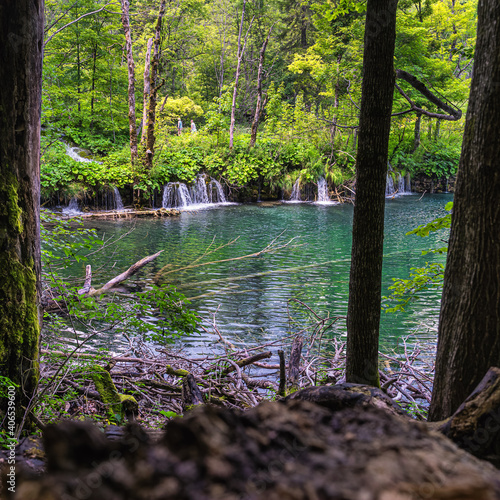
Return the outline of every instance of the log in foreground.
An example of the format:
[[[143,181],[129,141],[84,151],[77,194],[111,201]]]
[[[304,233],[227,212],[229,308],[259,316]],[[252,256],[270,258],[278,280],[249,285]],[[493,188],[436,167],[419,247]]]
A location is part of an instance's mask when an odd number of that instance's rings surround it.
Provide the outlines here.
[[[121,440],[110,441],[89,424],[70,422],[47,427],[44,438],[49,472],[40,478],[20,474],[15,499],[56,500],[84,497],[91,500],[160,499],[253,499],[280,500],[289,499],[410,500],[421,499],[500,500],[500,471],[461,450],[444,436],[429,429],[428,425],[393,415],[372,406],[346,408],[336,411],[306,401],[294,400],[283,402],[267,402],[245,412],[216,408],[206,405],[198,407],[183,418],[169,421],[164,436],[156,443],[149,442],[145,432],[133,423]]]

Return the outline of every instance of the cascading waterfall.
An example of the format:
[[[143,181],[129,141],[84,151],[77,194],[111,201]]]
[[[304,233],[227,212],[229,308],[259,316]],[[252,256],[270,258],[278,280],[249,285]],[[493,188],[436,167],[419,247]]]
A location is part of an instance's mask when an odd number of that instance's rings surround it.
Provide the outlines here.
[[[402,176],[399,172],[395,172],[395,180],[393,175],[394,173],[389,172],[387,173],[386,190],[386,197],[392,197],[398,195],[402,195],[411,194],[411,179],[409,174]]]
[[[124,206],[122,201],[121,196],[117,188],[115,186],[113,189],[114,195],[114,199],[117,211],[122,211],[124,210]]]
[[[194,206],[202,208],[206,206],[218,204],[227,203],[221,184],[213,178],[207,183],[205,174],[201,174],[196,177],[194,185],[189,189],[184,183],[178,182],[171,182],[165,185],[163,193],[163,200],[162,204],[163,208],[186,208],[190,206]]]
[[[208,204],[209,200],[207,192],[206,176],[203,174],[199,174],[196,178],[195,182],[191,190],[191,197],[194,204]]]
[[[322,178],[319,178],[317,183],[318,189],[317,203],[318,202],[322,203],[326,202],[330,202],[328,191],[327,183],[325,178],[321,177]]]
[[[214,179],[212,179],[209,184],[209,191],[208,193],[209,203],[227,203],[223,189],[220,183]]]
[[[185,183],[177,182],[169,182],[165,187],[163,197],[163,201],[162,206],[166,208],[181,208],[186,207],[193,204],[189,191]]]
[[[79,204],[77,198],[75,197],[70,200],[70,201],[67,207],[64,207],[62,210],[63,214],[67,215],[71,215],[80,214],[82,213],[79,208]]]
[[[85,150],[81,149],[83,148],[73,147],[63,142],[65,146],[66,152],[66,154],[74,160],[80,162],[86,163],[90,163],[94,162],[95,163],[102,164],[102,162],[98,161],[88,158],[86,158],[80,155],[81,152]]]
[[[300,188],[300,177],[299,177],[293,186],[290,201],[293,202],[299,202],[301,201]]]

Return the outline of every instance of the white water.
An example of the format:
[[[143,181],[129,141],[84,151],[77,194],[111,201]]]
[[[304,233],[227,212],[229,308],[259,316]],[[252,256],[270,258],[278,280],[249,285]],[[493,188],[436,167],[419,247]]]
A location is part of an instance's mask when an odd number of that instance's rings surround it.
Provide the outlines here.
[[[291,195],[290,202],[299,202],[301,201],[300,188],[300,177],[299,177],[293,186]]]
[[[95,163],[102,164],[102,162],[87,158],[84,157],[79,154],[83,151],[84,151],[82,148],[69,146],[69,145],[64,142],[63,142],[65,146],[66,150],[66,154],[76,161],[86,163],[90,163],[94,162]]]
[[[70,201],[68,206],[62,209],[62,213],[66,215],[77,215],[82,213],[79,208],[78,199],[75,197],[70,200]]]
[[[163,193],[162,208],[198,209],[207,208],[211,206],[222,204],[227,204],[223,189],[220,183],[213,178],[207,183],[205,174],[201,174],[196,177],[195,182],[189,189],[185,183],[177,182],[171,182],[165,185]]]
[[[409,173],[404,178],[400,173],[396,173],[396,179],[394,179],[392,174],[389,172],[387,173],[386,192],[386,197],[392,197],[402,195],[406,195],[411,194],[411,181]]]
[[[321,177],[322,178],[319,178],[317,183],[318,189],[318,194],[316,204],[321,204],[325,205],[332,204],[337,204],[337,202],[332,201],[329,196],[327,183],[325,178]]]
[[[117,188],[115,186],[113,189],[114,194],[114,198],[116,206],[116,210],[118,211],[122,211],[124,210],[124,206],[122,201],[121,196]]]

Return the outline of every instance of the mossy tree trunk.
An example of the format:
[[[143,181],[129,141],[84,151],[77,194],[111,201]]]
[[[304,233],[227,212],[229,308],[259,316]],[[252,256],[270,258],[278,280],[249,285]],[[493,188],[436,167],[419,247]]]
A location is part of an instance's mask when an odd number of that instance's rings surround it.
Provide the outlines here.
[[[359,129],[359,142],[356,161],[356,195],[353,224],[352,257],[351,263],[347,323],[347,345],[346,376],[348,382],[378,386],[378,347],[381,301],[381,283],[383,248],[385,193],[388,156],[388,147],[395,76],[393,64],[395,37],[397,0],[368,0],[364,44],[362,96]]]
[[[500,366],[500,143],[498,139],[498,132],[500,125],[500,5],[497,0],[480,0],[478,6],[478,24],[474,71],[456,187],[448,256],[445,273],[440,318],[435,380],[429,418],[434,421],[449,417],[480,381],[491,366]]]
[[[38,348],[40,323],[38,303],[40,280],[39,191],[40,123],[44,1],[40,0],[3,0],[0,9],[0,114],[0,228],[0,374],[9,378],[18,385],[16,407],[18,417],[23,413],[22,406],[26,406],[36,387],[38,376]]]

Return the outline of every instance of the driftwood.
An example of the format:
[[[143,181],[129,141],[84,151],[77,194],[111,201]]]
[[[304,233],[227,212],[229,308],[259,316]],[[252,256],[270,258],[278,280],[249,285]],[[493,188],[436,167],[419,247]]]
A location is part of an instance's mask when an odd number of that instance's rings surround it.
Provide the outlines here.
[[[280,361],[280,379],[279,384],[278,395],[282,397],[285,396],[286,390],[286,372],[285,359],[284,352],[281,348],[279,351],[278,349],[278,354]]]
[[[117,276],[108,282],[100,288],[96,290],[92,289],[85,296],[96,296],[105,293],[114,287],[128,279],[130,277],[137,273],[140,269],[154,260],[164,251],[162,250],[152,255],[145,257],[134,264],[126,271]]]
[[[189,374],[184,377],[183,381],[182,390],[182,402],[183,410],[186,410],[195,406],[204,404],[203,396],[197,384],[195,379],[192,374]]]
[[[92,270],[90,265],[86,265],[86,276],[83,287],[77,291],[77,296],[86,297],[98,296],[112,290],[112,289],[132,276],[145,266],[157,258],[163,251],[163,249],[155,254],[146,257],[133,264],[129,269],[110,280],[99,289],[95,289],[91,287],[92,277]],[[66,302],[64,296],[61,296],[60,292],[50,289],[46,289],[43,293],[41,303],[45,312],[65,312],[67,308]]]
[[[290,390],[296,390],[298,387],[298,382],[300,370],[300,363],[303,344],[303,337],[300,335],[294,338],[292,346],[289,360],[288,371],[288,379]]]
[[[40,477],[19,473],[14,498],[36,500],[74,498],[93,500],[207,499],[300,500],[312,499],[351,500],[500,500],[500,472],[492,466],[459,449],[445,437],[428,429],[425,425],[370,407],[346,408],[336,412],[305,401],[289,401],[285,403],[267,402],[245,412],[202,406],[183,418],[169,421],[164,436],[156,443],[151,442],[148,435],[136,425],[130,425],[123,438],[112,441],[90,425],[79,422],[68,422],[55,426],[48,426],[44,434],[44,443],[49,473]]]
[[[137,210],[129,209],[121,211],[90,212],[78,215],[78,218],[87,219],[117,219],[141,217],[168,217],[180,215],[180,211],[172,208],[171,209],[162,208],[158,209],[151,209]]]

